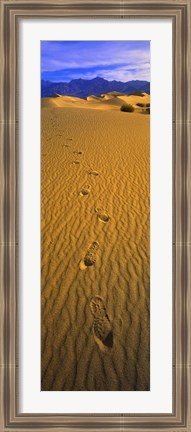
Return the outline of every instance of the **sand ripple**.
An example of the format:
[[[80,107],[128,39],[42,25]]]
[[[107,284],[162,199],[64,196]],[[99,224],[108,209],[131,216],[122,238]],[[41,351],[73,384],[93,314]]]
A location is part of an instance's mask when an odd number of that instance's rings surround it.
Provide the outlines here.
[[[149,116],[134,113],[128,114],[110,110],[105,111],[74,108],[42,108],[42,177],[41,198],[42,202],[41,215],[41,256],[42,268],[41,275],[42,297],[42,390],[148,390],[150,385],[149,374],[149,342],[150,244],[150,209],[149,194],[150,188]],[[90,306],[90,300],[96,296],[101,297],[106,311],[101,318],[93,316]],[[93,263],[81,271],[79,262],[84,261],[89,252],[90,259],[94,255]],[[91,247],[95,242],[99,245],[95,254]],[[80,158],[75,159],[75,153]]]

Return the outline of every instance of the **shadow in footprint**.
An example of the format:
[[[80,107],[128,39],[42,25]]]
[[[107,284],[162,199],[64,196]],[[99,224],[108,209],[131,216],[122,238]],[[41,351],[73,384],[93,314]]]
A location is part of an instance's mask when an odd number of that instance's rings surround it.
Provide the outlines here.
[[[97,208],[95,205],[95,212],[97,213],[97,217],[98,219],[99,220],[104,223],[107,223],[110,219],[110,218],[107,211],[103,208]]]
[[[81,195],[79,196],[84,196],[88,195],[91,189],[91,185],[84,185],[84,186],[81,190],[79,194]]]
[[[99,347],[102,351],[107,352],[113,347],[113,331],[109,317],[108,317],[106,309],[102,298],[98,296],[94,296],[90,301],[90,309],[94,317],[93,328],[94,337],[95,341]]]
[[[77,165],[81,164],[80,163],[80,161],[76,160],[77,161],[73,161],[72,164]]]
[[[82,155],[82,151],[74,151],[73,153],[78,155]]]
[[[96,171],[92,170],[87,172],[89,173],[88,174],[92,176],[97,176],[100,174]]]
[[[97,255],[97,252],[99,248],[99,243],[96,241],[89,246],[89,247],[83,260],[81,260],[79,267],[81,270],[85,270],[86,268],[91,266],[95,264]]]

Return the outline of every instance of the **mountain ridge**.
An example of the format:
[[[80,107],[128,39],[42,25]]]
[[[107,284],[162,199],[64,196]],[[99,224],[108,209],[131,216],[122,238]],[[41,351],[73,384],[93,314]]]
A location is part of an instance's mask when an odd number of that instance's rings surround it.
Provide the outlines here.
[[[116,91],[127,94],[131,94],[133,92],[144,92],[150,94],[150,82],[142,80],[133,80],[125,82],[117,81],[116,80],[110,81],[103,79],[105,78],[97,77],[90,80],[78,79],[71,80],[69,83],[65,82],[54,82],[43,80],[41,80],[41,97],[48,97],[52,96],[56,93],[65,96],[73,96],[78,97],[85,98],[91,95],[97,96],[101,94]]]

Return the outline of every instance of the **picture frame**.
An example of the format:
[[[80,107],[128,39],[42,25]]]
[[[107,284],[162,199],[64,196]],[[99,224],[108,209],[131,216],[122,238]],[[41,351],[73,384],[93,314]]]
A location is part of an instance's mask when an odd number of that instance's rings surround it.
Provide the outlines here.
[[[191,301],[190,276],[191,220],[190,216],[191,162],[190,154],[191,104],[191,0],[148,0],[95,2],[90,0],[84,2],[80,0],[70,3],[58,0],[29,0],[17,1],[1,0],[1,69],[0,73],[1,97],[1,119],[1,224],[0,231],[1,257],[0,261],[1,289],[1,312],[0,317],[1,339],[0,369],[1,407],[0,429],[2,432],[14,430],[18,432],[22,430],[80,430],[132,430],[140,431],[144,430],[157,431],[167,430],[190,432],[191,424],[191,375],[190,371],[191,363],[191,320],[190,305]],[[19,140],[19,112],[18,105],[19,91],[18,32],[19,24],[22,17],[29,18],[68,17],[76,19],[80,17],[100,18],[104,19],[108,17],[126,19],[140,18],[159,19],[171,18],[173,25],[173,63],[172,67],[173,99],[173,119],[172,123],[173,139],[173,189],[172,193],[173,207],[173,317],[173,357],[172,366],[173,388],[173,412],[169,414],[100,414],[23,414],[19,414],[19,375],[20,371],[19,354],[19,275],[18,261],[19,239],[18,229],[19,221],[18,201],[19,189],[19,160],[18,156]]]

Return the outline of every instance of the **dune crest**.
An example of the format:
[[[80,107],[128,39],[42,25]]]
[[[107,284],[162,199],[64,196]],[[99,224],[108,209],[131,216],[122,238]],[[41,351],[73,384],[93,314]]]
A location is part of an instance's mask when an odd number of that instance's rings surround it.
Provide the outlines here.
[[[125,103],[132,104],[134,108],[137,112],[143,111],[137,105],[137,103],[141,103],[145,105],[150,103],[150,95],[143,93],[143,97],[136,95],[124,95],[118,92],[111,92],[109,93],[103,94],[99,96],[95,96],[93,95],[89,96],[85,99],[69,96],[64,96],[58,95],[42,99],[42,108],[49,108],[53,107],[62,108],[78,108],[91,109],[104,110],[102,111],[109,110],[117,110]]]

